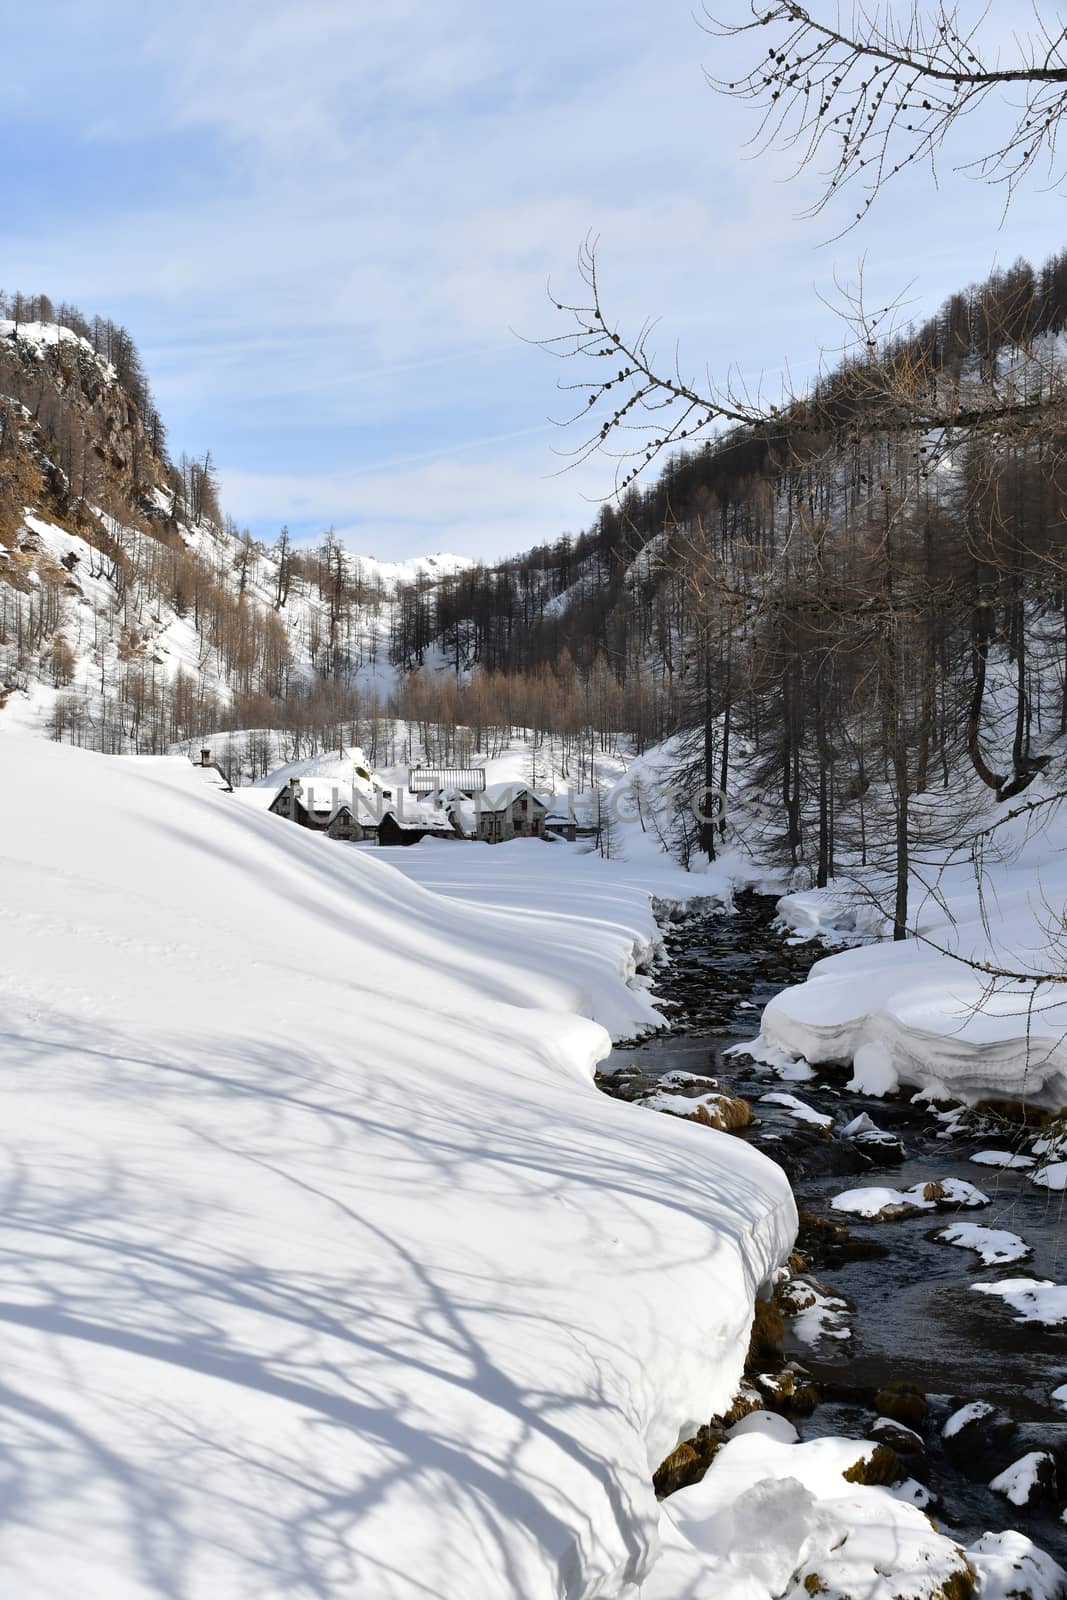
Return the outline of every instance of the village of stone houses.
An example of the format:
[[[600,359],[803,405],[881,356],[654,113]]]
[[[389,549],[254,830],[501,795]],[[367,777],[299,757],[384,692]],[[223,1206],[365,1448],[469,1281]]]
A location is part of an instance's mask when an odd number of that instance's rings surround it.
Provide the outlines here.
[[[604,833],[600,793],[539,796],[519,781],[486,784],[486,768],[411,768],[386,775],[369,771],[362,750],[346,751],[343,746],[336,752],[287,765],[237,792],[240,802],[269,811],[336,841],[399,847],[430,837],[499,843],[518,838],[575,840],[580,835],[596,842]],[[209,748],[202,748],[195,765],[202,779],[226,794],[236,792]]]

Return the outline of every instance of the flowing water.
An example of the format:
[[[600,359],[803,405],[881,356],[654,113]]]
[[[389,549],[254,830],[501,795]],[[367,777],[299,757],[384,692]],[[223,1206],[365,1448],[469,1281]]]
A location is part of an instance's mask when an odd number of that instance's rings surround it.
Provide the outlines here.
[[[974,1164],[967,1158],[979,1148],[1024,1149],[1033,1133],[1011,1125],[971,1124],[949,1138],[935,1113],[946,1108],[912,1103],[909,1095],[881,1101],[847,1090],[848,1070],[820,1069],[811,1081],[780,1083],[771,1069],[729,1049],[756,1036],[762,1007],[785,984],[801,980],[822,947],[789,944],[775,928],[773,897],[740,895],[736,912],[707,915],[667,929],[670,966],[657,976],[656,992],[671,1002],[672,1032],[613,1052],[600,1079],[607,1092],[633,1098],[665,1074],[679,1069],[716,1078],[723,1092],[749,1100],[759,1120],[740,1134],[782,1164],[791,1179],[800,1209],[845,1223],[853,1240],[882,1248],[877,1256],[816,1265],[818,1280],[852,1306],[850,1340],[824,1339],[812,1347],[787,1334],[786,1353],[800,1360],[826,1397],[811,1417],[799,1422],[802,1438],[833,1432],[866,1438],[875,1413],[874,1394],[888,1383],[913,1381],[928,1399],[926,1479],[937,1500],[930,1510],[944,1526],[969,1539],[987,1529],[1020,1528],[1062,1562],[1067,1563],[1067,1526],[1059,1518],[1067,1493],[1067,1411],[1051,1400],[1051,1391],[1067,1382],[1067,1329],[1020,1322],[1004,1300],[974,1292],[973,1284],[1020,1276],[1067,1283],[1067,1197],[1035,1187],[1024,1173]],[[919,1182],[963,1178],[991,1198],[988,1207],[870,1223],[831,1211],[832,1198],[847,1189],[876,1186],[905,1189]],[[987,1487],[995,1474],[1033,1449],[1050,1451],[1057,1460],[1059,1489],[1040,1506],[1019,1509]],[[1011,1265],[984,1267],[975,1252],[936,1241],[930,1235],[959,1219],[1018,1234],[1033,1254]],[[940,1429],[953,1410],[975,1399],[989,1402],[997,1411],[979,1436],[947,1453]],[[904,1160],[836,1136],[836,1130],[862,1111],[903,1145]],[[783,1090],[836,1121],[830,1138],[760,1096]]]

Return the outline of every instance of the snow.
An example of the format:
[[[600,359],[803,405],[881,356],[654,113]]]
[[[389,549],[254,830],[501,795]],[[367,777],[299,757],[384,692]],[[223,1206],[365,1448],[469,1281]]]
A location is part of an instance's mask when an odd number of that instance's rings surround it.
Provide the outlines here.
[[[805,1082],[815,1080],[816,1074],[809,1064],[801,1058],[795,1058],[785,1051],[768,1043],[761,1037],[727,1047],[723,1052],[724,1056],[743,1055],[762,1065],[770,1067],[777,1077],[784,1081]]]
[[[989,1488],[1002,1495],[1018,1508],[1028,1504],[1035,1490],[1041,1482],[1041,1469],[1052,1465],[1052,1458],[1046,1451],[1031,1451],[1010,1465],[990,1481]]]
[[[369,792],[371,784],[370,766],[361,748],[355,746],[342,750],[334,750],[283,765],[260,778],[250,787],[270,791],[272,798],[294,778],[304,785],[313,784],[325,793],[337,789],[341,799],[350,800],[354,788],[361,792]],[[369,776],[361,777],[358,769]]]
[[[115,369],[101,358],[95,356],[90,342],[67,328],[54,323],[15,321],[11,319],[0,319],[0,339],[15,339],[31,348],[38,357],[42,356],[45,349],[69,342],[94,357],[103,372],[113,377]]]
[[[419,799],[407,792],[407,771],[394,780],[375,772],[361,748],[354,746],[284,764],[252,783],[234,791],[239,804],[267,810],[284,788],[296,780],[301,803],[321,817],[331,816],[340,805],[349,805],[357,822],[377,825],[385,814],[392,811],[401,825],[432,827],[451,834],[451,829],[445,809],[431,798]]]
[[[380,580],[387,589],[394,591],[401,583],[410,584],[420,577],[434,579],[457,574],[477,565],[475,558],[446,552],[438,552],[432,555],[409,558],[397,561],[382,560],[372,555],[356,554],[354,558],[359,567],[365,582]]]
[[[980,1600],[1061,1600],[1067,1589],[1067,1574],[1052,1558],[1035,1546],[1027,1536],[1013,1529],[999,1533],[985,1532],[968,1550],[968,1556],[980,1579]]]
[[[730,869],[720,866],[702,875],[687,873],[663,853],[635,850],[631,856],[608,860],[575,842],[516,839],[500,844],[424,842],[414,847],[399,847],[381,852],[391,865],[414,882],[467,905],[511,909],[554,909],[578,926],[588,920],[612,923],[618,921],[628,934],[640,928],[642,953],[647,959],[663,942],[652,910],[651,899],[685,902],[695,899],[729,905],[731,894]]]
[[[932,1211],[951,1204],[971,1208],[989,1204],[989,1198],[974,1186],[962,1180],[952,1178],[938,1182],[939,1193],[928,1196],[925,1191],[931,1186],[920,1182],[906,1190],[875,1186],[847,1191],[833,1198],[832,1209],[869,1219],[877,1219],[884,1211],[892,1213],[898,1208],[913,1211]]]
[[[896,1083],[940,1087],[967,1103],[986,1098],[1023,1099],[1055,1109],[1067,1102],[1067,983],[996,981],[965,963],[972,960],[1017,972],[1040,972],[1057,964],[1049,945],[1050,910],[1067,900],[1067,815],[1051,806],[1038,827],[1025,815],[1010,821],[996,834],[996,848],[987,850],[981,896],[967,850],[963,846],[937,875],[936,892],[917,875],[912,882],[912,921],[919,937],[853,946],[814,964],[806,981],[777,994],[763,1013],[762,1036],[767,1045],[811,1063],[853,1062],[852,1087],[870,1093],[888,1093]],[[841,886],[784,897],[779,913],[804,934],[824,933],[839,922],[852,897]],[[1054,792],[1062,778],[1062,752],[1052,767],[1026,791],[1027,806]],[[867,938],[879,929],[864,923]],[[992,808],[990,821],[1006,813]]]
[[[683,1094],[675,1094],[659,1090],[644,1098],[639,1102],[644,1108],[679,1116],[695,1116],[700,1107],[713,1114],[724,1098],[720,1094],[710,1093],[698,1096],[687,1096]]]
[[[23,580],[34,588],[63,579],[54,599],[55,619],[27,673],[24,664],[11,678],[19,687],[1,709],[0,731],[52,736],[54,715],[72,698],[94,719],[119,693],[131,659],[145,663],[152,677],[172,683],[180,670],[217,699],[223,711],[233,700],[236,676],[197,629],[192,612],[179,611],[161,595],[148,573],[154,543],[142,527],[124,525],[100,507],[89,505],[91,512],[126,558],[121,581],[113,562],[83,540],[28,507],[15,546]],[[321,640],[328,631],[328,602],[298,581],[278,608],[278,555],[257,545],[249,556],[235,533],[210,523],[178,523],[172,530],[209,578],[236,600],[239,580],[244,603],[283,628],[293,663],[289,680],[294,688],[313,686],[321,676]],[[471,559],[446,553],[393,563],[349,552],[349,567],[361,580],[361,599],[352,620],[348,681],[363,690],[367,703],[388,700],[401,675],[388,656],[399,585],[421,576],[431,583],[473,565]],[[203,742],[237,781],[263,769],[264,758],[275,765],[307,753],[298,735],[280,730],[250,730],[212,734],[184,741],[181,753],[195,755]],[[94,355],[88,342],[53,324],[19,324],[21,346],[41,360],[58,343],[75,345],[92,358],[106,383],[115,380],[115,369]],[[62,634],[74,660],[70,683],[57,686],[48,662],[51,639]],[[170,520],[174,497],[157,485],[149,493],[158,514]],[[13,334],[13,323],[0,322],[0,337]],[[129,748],[144,734],[129,728]],[[60,576],[55,569],[60,561],[68,567]],[[435,650],[429,651],[426,665],[433,666]],[[0,678],[9,661],[0,658]]]
[[[613,1030],[626,1031],[639,999],[626,985],[636,899],[613,887],[581,917],[467,907],[416,886],[372,853],[338,846],[202,785],[186,759],[104,758],[13,735],[3,748],[21,776],[1,794],[4,898],[0,913],[0,1065],[5,1081],[4,1450],[17,1490],[0,1531],[5,1587],[38,1600],[310,1596],[385,1600],[520,1595],[526,1600],[623,1596],[656,1565],[658,1515],[650,1472],[684,1435],[730,1402],[741,1374],[753,1299],[792,1247],[796,1211],[782,1172],[742,1142],[599,1095],[590,1078]]]
[[[880,910],[868,898],[855,895],[846,887],[842,889],[802,890],[783,895],[778,906],[779,916],[801,942],[819,939],[834,945],[847,945],[880,937],[884,929],[884,918]]]
[[[958,1435],[973,1422],[981,1420],[994,1414],[996,1408],[987,1401],[978,1400],[968,1403],[954,1412],[948,1419],[942,1429],[942,1436],[946,1439],[952,1438]]]
[[[1063,1408],[1067,1410],[1067,1384],[1063,1384],[1051,1392],[1050,1398]]]
[[[828,1131],[833,1125],[834,1118],[819,1112],[790,1094],[779,1092],[770,1092],[760,1096],[760,1102],[775,1105],[783,1108],[797,1120],[812,1124]]]
[[[1067,1321],[1067,1285],[1056,1285],[1049,1280],[1018,1278],[1001,1280],[997,1282],[973,1284],[972,1288],[977,1292],[1001,1297],[1020,1314],[1016,1320],[1023,1322],[1038,1322],[1051,1327]]]
[[[730,1428],[730,1437],[734,1438],[747,1434],[756,1433],[780,1443],[789,1444],[796,1443],[800,1437],[796,1428],[787,1418],[777,1413],[759,1409],[747,1414]]]
[[[1043,1187],[1053,1191],[1060,1192],[1067,1188],[1067,1162],[1061,1161],[1048,1164],[1033,1174],[1032,1182],[1037,1186]]]
[[[899,1077],[893,1065],[892,1056],[881,1044],[871,1042],[862,1045],[856,1050],[853,1060],[853,1075],[847,1086],[848,1090],[876,1097],[884,1097],[895,1092],[899,1086]]]
[[[903,1594],[925,1600],[966,1567],[958,1545],[935,1530],[919,1508],[886,1489],[847,1482],[842,1474],[872,1453],[873,1443],[828,1437],[795,1444],[759,1427],[734,1434],[717,1453],[704,1480],[671,1496],[662,1505],[663,1559],[641,1591],[641,1600],[806,1600],[814,1592],[835,1600],[862,1595],[864,1600],[893,1600]]]
[[[822,1286],[807,1279],[792,1279],[786,1288],[786,1304],[789,1310],[789,1327],[792,1334],[803,1343],[815,1345],[825,1338],[844,1340],[851,1338],[851,1331],[847,1324],[849,1309],[847,1302],[840,1297],[825,1292]]]
[[[882,1138],[883,1134],[868,1114],[864,1112],[859,1114],[848,1122],[840,1131],[840,1138],[853,1139],[866,1135],[875,1135]]]
[[[1022,1259],[1030,1254],[1030,1247],[1017,1235],[1005,1230],[998,1230],[971,1223],[956,1223],[939,1231],[936,1238],[945,1243],[974,1250],[978,1253],[983,1265],[1001,1265]]]
[[[971,1153],[969,1160],[976,1164],[1009,1169],[1026,1169],[1035,1166],[1035,1161],[1033,1157],[1009,1151],[996,1149],[986,1149]]]

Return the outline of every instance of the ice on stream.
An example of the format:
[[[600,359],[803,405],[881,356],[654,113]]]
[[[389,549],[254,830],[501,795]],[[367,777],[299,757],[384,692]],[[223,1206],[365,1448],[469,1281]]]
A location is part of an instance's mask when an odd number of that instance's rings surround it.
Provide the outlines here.
[[[1006,1150],[994,1149],[984,1149],[972,1153],[969,1158],[972,1163],[997,1168],[1022,1170],[1032,1168],[1037,1164],[1034,1157]]]

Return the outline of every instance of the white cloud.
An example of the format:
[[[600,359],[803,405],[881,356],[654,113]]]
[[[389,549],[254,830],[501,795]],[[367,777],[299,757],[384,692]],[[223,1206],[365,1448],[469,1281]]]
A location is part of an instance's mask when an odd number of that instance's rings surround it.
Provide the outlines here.
[[[245,516],[325,529],[330,526],[362,553],[393,557],[403,550],[433,551],[462,546],[462,552],[491,559],[522,551],[537,543],[554,541],[564,531],[576,532],[595,515],[595,502],[609,489],[609,476],[601,464],[569,472],[556,460],[554,476],[546,476],[547,450],[539,429],[529,438],[480,441],[459,457],[392,461],[374,469],[324,473],[268,472],[253,475],[223,463],[220,474],[227,501],[245,508]]]
[[[555,366],[513,336],[556,332],[543,292],[549,272],[563,287],[586,229],[600,229],[608,300],[626,320],[667,312],[656,342],[667,355],[680,340],[685,370],[776,372],[787,362],[801,382],[841,330],[816,297],[866,249],[871,295],[886,300],[914,278],[920,313],[1001,258],[1059,248],[1046,196],[1022,194],[999,233],[1001,195],[951,176],[938,194],[919,173],[889,192],[856,234],[826,248],[833,220],[796,221],[816,186],[782,182],[788,161],[739,159],[752,122],[705,87],[701,68],[722,48],[697,30],[688,0],[672,0],[652,12],[642,0],[543,0],[535,12],[474,0],[459,8],[412,0],[373,7],[361,0],[183,0],[151,11],[113,0],[89,21],[77,5],[46,0],[34,28],[81,28],[82,74],[43,51],[20,51],[21,119],[35,102],[50,131],[68,126],[91,168],[110,161],[121,174],[146,144],[153,158],[93,211],[84,209],[77,165],[49,168],[50,221],[40,223],[40,184],[22,195],[34,223],[20,226],[20,194],[6,200],[5,279],[121,316],[142,343],[176,449],[210,446],[228,464],[227,500],[237,520],[285,520],[266,494],[297,495],[296,483],[341,526],[363,518],[361,487],[401,453],[453,463],[468,485],[439,502],[440,537],[430,490],[394,535],[481,549],[492,532],[478,477],[508,498],[498,514],[514,530],[591,520],[575,480],[553,481],[552,432],[514,442],[557,410]],[[1027,26],[1028,9],[1012,0],[997,12]],[[122,84],[113,114],[103,83]],[[611,484],[606,466],[593,475],[598,490]]]

